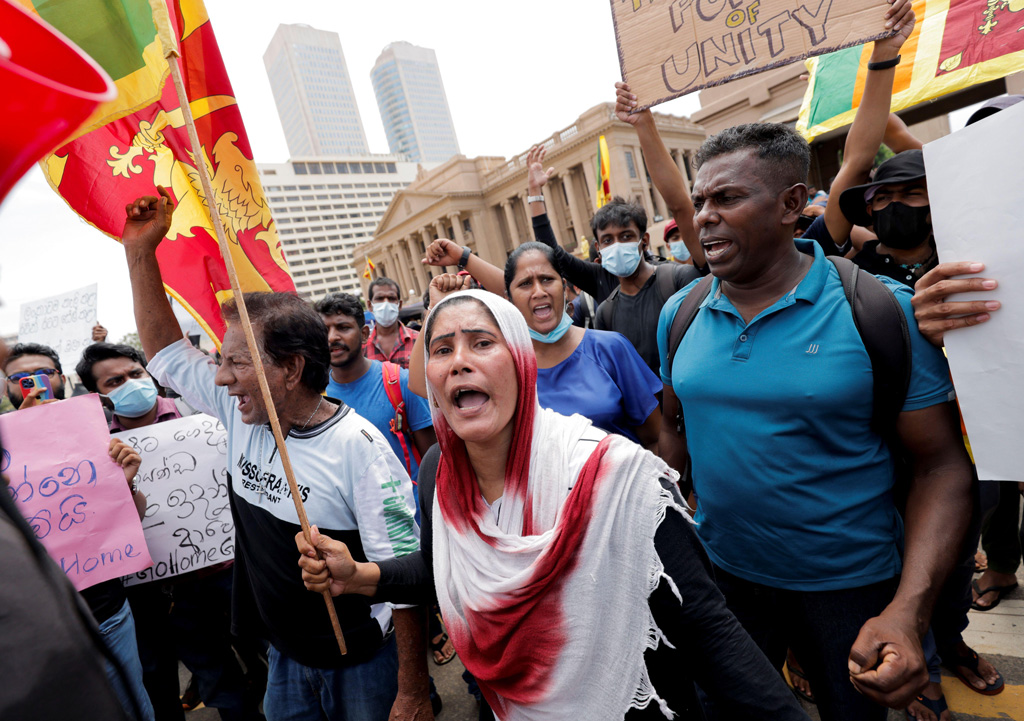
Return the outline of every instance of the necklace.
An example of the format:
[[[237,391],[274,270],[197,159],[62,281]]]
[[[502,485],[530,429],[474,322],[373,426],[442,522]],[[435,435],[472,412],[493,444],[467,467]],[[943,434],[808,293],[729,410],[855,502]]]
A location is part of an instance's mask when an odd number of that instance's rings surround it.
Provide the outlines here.
[[[268,493],[265,484],[262,466],[263,462],[264,444],[264,440],[266,433],[266,424],[260,427],[259,448],[258,454],[259,464],[259,473],[258,480],[259,486],[258,495],[267,495]],[[309,423],[321,407],[323,400],[323,396],[320,396],[317,405],[301,427],[305,430]]]
[[[321,395],[317,404],[313,411],[302,426],[302,429],[306,429],[310,421],[316,413],[320,408],[323,401],[324,396]]]

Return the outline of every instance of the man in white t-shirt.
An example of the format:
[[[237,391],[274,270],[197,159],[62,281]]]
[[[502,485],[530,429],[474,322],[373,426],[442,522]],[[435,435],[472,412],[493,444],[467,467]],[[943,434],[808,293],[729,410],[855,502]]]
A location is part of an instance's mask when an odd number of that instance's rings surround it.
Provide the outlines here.
[[[375,720],[432,718],[427,692],[424,631],[420,609],[396,607],[355,597],[334,601],[349,651],[345,657],[339,653],[322,598],[303,589],[293,538],[300,527],[236,307],[230,301],[221,308],[227,324],[219,366],[184,340],[164,292],[155,250],[169,228],[174,205],[167,191],[158,187],[161,197],[141,197],[128,206],[123,239],[129,266],[138,331],[154,378],[181,394],[193,406],[222,420],[227,430],[230,505],[237,535],[231,624],[238,630],[258,634],[269,642],[269,675],[264,710],[268,720],[317,717]],[[302,500],[310,522],[345,542],[368,561],[403,556],[418,549],[411,480],[376,428],[345,405],[336,405],[322,396],[331,370],[326,331],[319,315],[293,293],[248,293],[246,303]]]

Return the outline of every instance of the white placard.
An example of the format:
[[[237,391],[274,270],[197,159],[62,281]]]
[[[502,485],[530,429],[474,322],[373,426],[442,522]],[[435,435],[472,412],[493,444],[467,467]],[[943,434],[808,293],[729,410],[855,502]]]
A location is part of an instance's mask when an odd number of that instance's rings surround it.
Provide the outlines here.
[[[97,321],[97,283],[85,287],[36,301],[21,304],[18,338],[19,342],[33,342],[49,346],[57,352],[65,374],[70,374],[80,359],[83,349],[92,343],[92,329]]]
[[[945,344],[959,402],[981,480],[1023,480],[1020,428],[1024,428],[1024,403],[1019,390],[1024,382],[1024,229],[1021,196],[1024,180],[1024,102],[924,146],[924,152],[933,225],[940,261],[980,261],[986,265],[981,276],[999,281],[998,290],[973,295],[954,296],[952,300],[984,299],[1001,301],[1002,306],[987,323],[945,334]]]
[[[124,579],[127,586],[162,579],[234,559],[234,529],[229,506],[226,463],[227,439],[223,425],[216,419],[203,413],[110,435],[123,440],[139,452],[143,462],[137,476],[138,489],[147,495],[147,510],[142,524],[154,566]]]

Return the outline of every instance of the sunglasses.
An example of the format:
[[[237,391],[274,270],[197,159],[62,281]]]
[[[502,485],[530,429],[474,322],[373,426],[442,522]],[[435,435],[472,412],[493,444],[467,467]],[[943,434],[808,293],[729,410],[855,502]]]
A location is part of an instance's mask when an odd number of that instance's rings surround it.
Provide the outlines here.
[[[19,383],[22,379],[34,376],[44,376],[53,377],[59,374],[58,370],[51,368],[44,368],[33,371],[17,373],[7,376],[8,381],[15,383]]]

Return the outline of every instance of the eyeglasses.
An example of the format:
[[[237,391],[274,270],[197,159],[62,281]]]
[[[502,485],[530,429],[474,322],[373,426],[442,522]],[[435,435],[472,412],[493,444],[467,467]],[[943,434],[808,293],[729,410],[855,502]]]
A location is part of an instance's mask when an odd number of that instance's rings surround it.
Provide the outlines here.
[[[43,368],[34,371],[17,373],[7,376],[7,380],[14,383],[19,383],[22,379],[33,376],[46,376],[53,377],[59,374],[59,371],[53,368]]]

